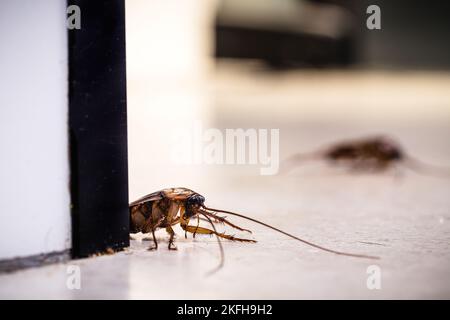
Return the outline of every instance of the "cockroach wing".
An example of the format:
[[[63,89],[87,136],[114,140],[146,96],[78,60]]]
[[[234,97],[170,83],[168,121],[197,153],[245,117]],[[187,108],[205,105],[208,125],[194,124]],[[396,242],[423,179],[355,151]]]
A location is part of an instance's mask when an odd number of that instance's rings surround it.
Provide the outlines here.
[[[190,196],[194,194],[198,194],[196,192],[190,189],[182,187],[178,187],[176,188],[168,188],[163,190],[164,193],[167,198],[171,200],[176,200],[181,201],[185,200]]]
[[[154,192],[150,194],[144,196],[130,203],[129,207],[131,207],[147,202],[155,201],[160,200],[166,198],[172,200],[182,201],[187,199],[187,198],[192,195],[197,193],[190,189],[182,187],[176,188],[169,188]]]
[[[141,204],[145,202],[160,200],[164,198],[165,196],[163,190],[159,190],[161,191],[157,191],[144,196],[130,203],[129,206],[130,208],[139,204]]]

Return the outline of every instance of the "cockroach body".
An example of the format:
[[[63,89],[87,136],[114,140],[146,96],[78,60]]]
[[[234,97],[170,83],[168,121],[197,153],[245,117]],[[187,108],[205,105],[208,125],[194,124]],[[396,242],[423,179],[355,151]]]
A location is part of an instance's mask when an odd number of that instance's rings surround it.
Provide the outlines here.
[[[185,188],[168,188],[147,195],[129,204],[130,216],[130,232],[135,233],[139,232],[152,234],[154,245],[148,249],[153,250],[158,249],[158,243],[155,236],[155,231],[161,228],[165,228],[169,235],[169,242],[168,246],[169,250],[176,250],[174,243],[174,239],[175,233],[172,227],[178,223],[185,232],[185,237],[187,233],[200,234],[216,235],[221,252],[221,263],[219,269],[223,264],[223,248],[220,239],[227,239],[232,241],[251,242],[256,242],[255,240],[239,238],[223,233],[217,232],[214,224],[219,223],[227,225],[238,230],[251,233],[251,231],[240,227],[232,223],[224,217],[219,216],[218,213],[222,213],[232,215],[249,220],[281,233],[289,237],[319,249],[336,254],[362,258],[377,259],[377,257],[342,252],[329,249],[304,240],[286,232],[260,221],[240,214],[228,211],[210,208],[205,206],[205,198],[201,195],[192,190]],[[207,221],[212,226],[212,230],[200,226],[200,220]],[[197,225],[188,225],[191,219],[197,219]]]
[[[171,227],[178,223],[185,232],[194,233],[216,235],[230,240],[248,242],[256,242],[253,240],[237,238],[198,226],[193,226],[189,225],[190,219],[204,217],[207,221],[212,218],[216,222],[224,223],[242,231],[250,231],[234,225],[224,218],[206,210],[204,204],[205,198],[201,195],[187,188],[168,188],[147,195],[135,201],[130,204],[130,231],[133,233],[139,232],[146,233],[152,233],[153,237],[154,245],[151,249],[157,249],[158,244],[154,235],[155,230],[163,228],[170,234],[169,245],[169,250],[177,250],[173,243],[175,233]]]
[[[404,160],[404,154],[400,147],[393,141],[384,137],[374,137],[357,141],[353,141],[338,143],[324,152],[325,159],[332,162],[347,162],[355,169],[383,170],[391,166],[396,162]]]
[[[308,160],[324,160],[334,165],[344,165],[353,171],[360,172],[381,172],[395,167],[400,165],[422,174],[438,176],[442,177],[450,175],[449,169],[428,164],[422,162],[409,155],[393,140],[384,136],[376,136],[355,140],[345,141],[337,143],[312,153],[306,154],[296,154],[292,156],[285,162],[283,170],[285,172],[289,171],[296,165]]]

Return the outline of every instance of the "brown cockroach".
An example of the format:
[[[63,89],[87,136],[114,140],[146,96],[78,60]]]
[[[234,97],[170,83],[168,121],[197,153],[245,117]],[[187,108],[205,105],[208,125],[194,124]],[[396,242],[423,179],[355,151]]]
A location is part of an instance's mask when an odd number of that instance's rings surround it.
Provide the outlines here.
[[[388,137],[382,136],[375,136],[354,140],[342,141],[308,154],[295,154],[286,160],[283,170],[285,173],[301,162],[313,160],[324,160],[334,165],[343,164],[353,171],[360,172],[380,172],[401,165],[409,169],[422,174],[440,176],[450,176],[450,172],[449,168],[438,167],[430,164],[427,164],[405,153],[398,143]]]
[[[220,240],[221,238],[233,241],[248,242],[257,242],[253,240],[239,238],[223,233],[219,233],[216,229],[214,223],[219,223],[227,225],[235,229],[251,233],[251,231],[240,227],[227,220],[226,218],[218,215],[220,213],[231,215],[246,219],[276,231],[310,246],[335,254],[361,258],[378,259],[377,257],[359,254],[348,253],[337,251],[323,247],[302,239],[258,220],[236,213],[228,211],[210,208],[204,205],[205,199],[203,196],[192,190],[183,187],[164,189],[147,195],[129,204],[130,214],[130,232],[135,233],[139,232],[146,233],[152,233],[154,245],[148,249],[153,250],[158,249],[158,243],[155,236],[155,230],[161,228],[165,228],[169,235],[169,239],[168,250],[176,250],[174,239],[175,233],[172,227],[179,224],[185,233],[200,234],[216,235],[218,241],[221,254],[221,262],[218,268],[223,265],[224,257],[223,248]],[[200,220],[207,221],[212,226],[212,230],[199,226]],[[191,219],[197,219],[197,225],[188,225]]]

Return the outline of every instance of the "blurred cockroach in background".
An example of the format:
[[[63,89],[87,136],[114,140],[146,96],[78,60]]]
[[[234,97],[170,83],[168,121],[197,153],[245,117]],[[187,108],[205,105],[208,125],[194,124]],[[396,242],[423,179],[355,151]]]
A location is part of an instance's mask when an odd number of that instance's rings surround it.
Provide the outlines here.
[[[282,173],[286,173],[290,171],[295,167],[307,161],[324,160],[334,165],[342,165],[354,172],[381,172],[395,167],[402,166],[421,174],[442,177],[450,177],[450,168],[440,167],[425,163],[407,154],[399,144],[392,139],[384,136],[376,136],[354,140],[348,140],[336,143],[311,153],[296,154],[288,158],[284,163],[282,169]]]
[[[377,257],[359,254],[346,253],[329,249],[315,244],[297,237],[265,223],[249,217],[236,213],[228,211],[210,208],[205,206],[205,198],[201,195],[187,188],[168,188],[147,195],[129,204],[130,214],[130,232],[135,233],[139,232],[146,233],[152,233],[154,245],[148,250],[154,250],[158,248],[158,243],[155,236],[155,231],[160,228],[165,228],[169,235],[169,242],[168,246],[169,250],[176,250],[174,243],[174,239],[175,233],[171,226],[179,224],[184,231],[194,234],[204,234],[215,235],[218,241],[221,255],[221,261],[216,270],[223,266],[224,260],[224,253],[220,238],[228,239],[232,241],[249,242],[257,242],[253,240],[239,238],[223,233],[219,233],[214,224],[217,223],[225,224],[238,230],[251,233],[251,231],[238,226],[217,214],[222,213],[239,217],[267,227],[315,248],[336,254],[354,257],[373,259],[378,259]],[[207,221],[211,225],[212,230],[199,226],[201,219]],[[197,225],[188,225],[191,219],[197,219]]]

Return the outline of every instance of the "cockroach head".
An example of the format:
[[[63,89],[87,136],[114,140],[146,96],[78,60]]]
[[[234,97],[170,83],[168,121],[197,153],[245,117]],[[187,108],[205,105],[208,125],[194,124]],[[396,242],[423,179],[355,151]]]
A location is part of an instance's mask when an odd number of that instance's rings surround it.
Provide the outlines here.
[[[204,203],[205,199],[202,195],[195,193],[187,198],[186,205],[189,206],[202,206]]]
[[[375,140],[375,143],[379,152],[383,155],[389,160],[401,160],[403,157],[403,153],[400,147],[392,140],[388,138],[384,137],[379,137],[379,138]]]
[[[204,204],[205,199],[202,195],[195,193],[187,198],[186,203],[186,215],[189,217],[193,216],[196,212],[197,209],[201,208]]]

